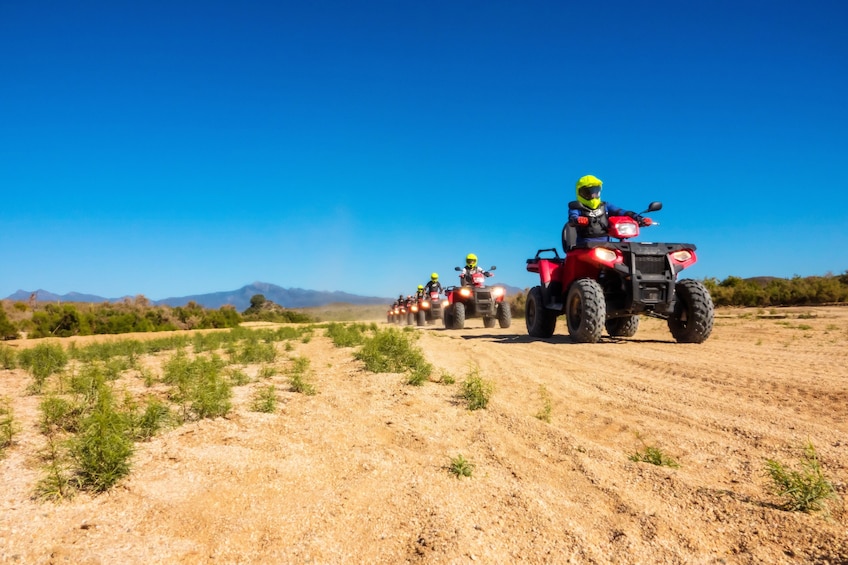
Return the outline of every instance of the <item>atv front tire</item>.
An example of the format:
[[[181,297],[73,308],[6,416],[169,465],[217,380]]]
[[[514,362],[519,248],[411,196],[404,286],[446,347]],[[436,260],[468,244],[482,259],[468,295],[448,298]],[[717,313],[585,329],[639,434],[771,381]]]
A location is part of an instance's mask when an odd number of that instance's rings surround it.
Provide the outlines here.
[[[639,324],[639,316],[634,315],[616,318],[611,318],[606,321],[605,326],[608,334],[613,337],[631,337],[636,334]]]
[[[712,331],[714,320],[714,306],[708,290],[702,283],[691,279],[684,279],[676,283],[675,288],[676,301],[673,312],[667,321],[670,332],[678,343],[702,343],[708,338]]]
[[[419,310],[416,314],[416,322],[418,326],[424,326],[426,323],[426,314],[424,310]]]
[[[511,307],[509,303],[504,301],[499,304],[497,310],[497,318],[500,328],[510,328],[512,318]]]
[[[528,333],[530,336],[540,338],[548,338],[552,336],[554,332],[557,320],[557,312],[546,308],[545,309],[541,287],[537,286],[530,289],[527,296],[525,307],[525,320]]]
[[[466,307],[464,303],[460,302],[456,302],[453,306],[453,311],[452,322],[451,327],[458,330],[463,329],[466,317]]]
[[[606,316],[606,305],[602,288],[595,280],[586,278],[576,280],[571,286],[567,294],[565,312],[569,334],[574,341],[580,343],[596,343],[600,340]]]

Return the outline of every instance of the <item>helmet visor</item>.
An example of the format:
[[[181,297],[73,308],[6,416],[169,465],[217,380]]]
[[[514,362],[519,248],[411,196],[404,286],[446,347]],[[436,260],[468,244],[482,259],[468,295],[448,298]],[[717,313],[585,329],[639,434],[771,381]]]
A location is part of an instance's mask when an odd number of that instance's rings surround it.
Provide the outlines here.
[[[475,267],[477,263],[477,261],[472,259],[468,260],[467,259],[466,265],[469,267]]]
[[[601,187],[599,186],[582,186],[578,191],[579,196],[586,200],[590,200],[595,199],[600,197]]]

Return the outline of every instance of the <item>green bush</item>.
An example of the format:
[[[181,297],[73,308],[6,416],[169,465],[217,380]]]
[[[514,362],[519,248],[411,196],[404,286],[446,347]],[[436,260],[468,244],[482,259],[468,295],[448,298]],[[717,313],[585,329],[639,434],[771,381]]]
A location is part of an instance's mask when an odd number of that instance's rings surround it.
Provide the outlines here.
[[[52,375],[62,370],[68,364],[68,357],[61,345],[49,343],[41,343],[32,348],[22,350],[18,355],[18,361],[21,367],[25,369],[33,376],[34,380],[31,391],[37,394],[41,392],[45,381]]]
[[[80,432],[70,440],[70,455],[77,465],[77,476],[81,488],[102,493],[130,472],[130,459],[134,450],[134,445],[128,433],[126,418],[116,410],[110,388],[104,385],[98,392],[98,397],[92,412],[82,420]]]
[[[315,395],[317,392],[314,386],[309,380],[309,370],[310,362],[309,358],[303,357],[294,357],[293,363],[288,372],[291,386],[293,391],[308,395]]]
[[[170,397],[175,401],[181,403],[183,408],[183,418],[195,417],[200,418],[209,418],[226,415],[230,411],[232,390],[229,381],[223,373],[224,364],[218,356],[200,357],[190,360],[183,351],[178,351],[165,363],[163,381],[173,386]]]
[[[85,411],[85,407],[81,404],[73,402],[65,398],[53,395],[44,398],[41,402],[39,406],[41,414],[41,431],[47,435],[51,435],[57,432],[76,432],[80,427],[80,423]]]
[[[17,366],[16,359],[16,354],[14,349],[5,345],[0,344],[0,369],[13,369]]]
[[[4,454],[6,449],[12,445],[13,438],[17,431],[18,426],[14,418],[13,412],[10,399],[4,398],[0,398],[0,459]]]
[[[771,478],[773,491],[785,500],[783,507],[787,510],[807,512],[823,510],[827,499],[835,497],[835,491],[833,485],[824,475],[815,449],[811,442],[804,445],[804,452],[800,459],[800,470],[787,469],[783,464],[775,460],[770,459],[766,460],[766,474]]]
[[[270,385],[261,387],[254,393],[251,404],[251,409],[256,412],[271,413],[275,410],[277,401],[276,396],[276,387],[272,384]]]
[[[17,327],[9,320],[7,314],[0,303],[0,340],[5,340],[16,339],[20,337]]]
[[[461,394],[466,403],[469,410],[483,409],[487,407],[494,389],[494,385],[490,382],[485,380],[480,376],[478,367],[473,367],[462,384],[462,390]]]
[[[336,347],[352,347],[361,345],[365,340],[364,330],[366,326],[359,324],[344,324],[333,322],[328,325],[326,331],[328,336],[333,342]]]
[[[462,454],[458,454],[456,457],[450,458],[449,471],[459,478],[464,477],[470,477],[472,476],[475,465],[466,459]]]
[[[363,361],[367,370],[377,373],[400,373],[408,370],[429,376],[432,368],[425,360],[421,351],[414,346],[413,340],[418,338],[417,334],[409,332],[404,333],[392,328],[390,329],[376,331],[372,337],[366,338],[360,350],[353,355],[358,359]]]

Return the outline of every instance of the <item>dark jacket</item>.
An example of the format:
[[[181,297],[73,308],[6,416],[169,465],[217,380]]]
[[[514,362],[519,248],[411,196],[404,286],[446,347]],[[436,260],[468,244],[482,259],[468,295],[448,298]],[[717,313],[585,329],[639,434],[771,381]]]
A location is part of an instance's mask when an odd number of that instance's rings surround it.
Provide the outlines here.
[[[578,201],[571,201],[568,206],[568,223],[576,228],[577,236],[576,243],[580,244],[589,241],[609,241],[608,229],[609,225],[608,216],[628,216],[640,221],[642,216],[634,212],[625,210],[607,202],[602,202],[597,209],[593,210],[588,208]],[[588,218],[588,225],[581,225],[577,223],[577,218],[582,217]]]
[[[428,295],[432,291],[436,291],[440,293],[442,292],[442,287],[439,281],[435,281],[431,280],[425,286],[425,291]]]

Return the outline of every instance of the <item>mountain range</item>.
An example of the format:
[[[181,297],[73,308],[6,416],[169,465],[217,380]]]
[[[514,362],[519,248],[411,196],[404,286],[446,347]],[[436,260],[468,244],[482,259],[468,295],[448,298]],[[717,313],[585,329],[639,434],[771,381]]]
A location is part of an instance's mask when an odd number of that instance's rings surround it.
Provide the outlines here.
[[[285,288],[269,283],[255,282],[234,290],[179,297],[173,297],[160,300],[149,300],[154,305],[183,306],[192,301],[206,308],[215,309],[225,305],[232,305],[240,312],[249,307],[251,297],[260,294],[268,300],[286,308],[298,308],[322,306],[333,303],[346,303],[360,305],[390,304],[395,298],[363,296],[339,291],[319,291],[296,288]],[[59,295],[40,289],[35,292],[20,290],[5,298],[14,301],[28,301],[34,293],[38,302],[83,302],[87,303],[118,302],[129,297],[109,298],[75,292]],[[508,294],[524,292],[520,288],[504,285]]]

